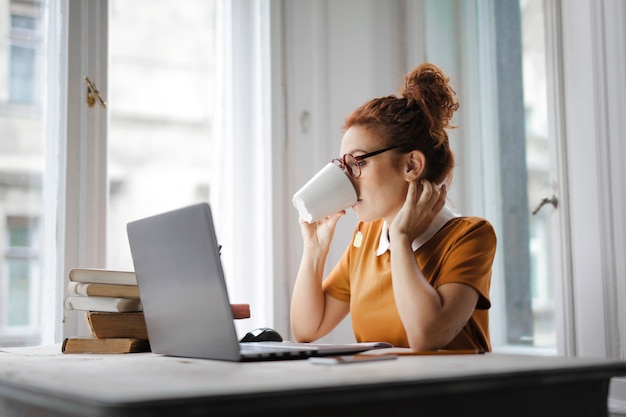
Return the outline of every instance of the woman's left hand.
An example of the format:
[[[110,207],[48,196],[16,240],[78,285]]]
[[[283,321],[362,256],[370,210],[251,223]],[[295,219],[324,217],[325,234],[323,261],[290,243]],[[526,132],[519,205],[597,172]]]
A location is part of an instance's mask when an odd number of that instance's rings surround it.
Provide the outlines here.
[[[405,202],[402,207],[396,215],[389,228],[390,237],[403,235],[407,237],[409,242],[411,242],[425,231],[429,225],[445,204],[447,194],[447,190],[445,184],[440,187],[425,179],[417,179],[410,182]]]

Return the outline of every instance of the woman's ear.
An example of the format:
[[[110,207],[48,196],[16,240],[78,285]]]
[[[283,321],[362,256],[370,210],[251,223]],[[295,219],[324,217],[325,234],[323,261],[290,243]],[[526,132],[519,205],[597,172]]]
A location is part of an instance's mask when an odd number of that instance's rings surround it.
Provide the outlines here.
[[[424,175],[426,167],[426,162],[424,154],[420,151],[414,150],[407,154],[406,165],[406,172],[405,177],[407,181],[413,181],[416,179],[420,178]]]

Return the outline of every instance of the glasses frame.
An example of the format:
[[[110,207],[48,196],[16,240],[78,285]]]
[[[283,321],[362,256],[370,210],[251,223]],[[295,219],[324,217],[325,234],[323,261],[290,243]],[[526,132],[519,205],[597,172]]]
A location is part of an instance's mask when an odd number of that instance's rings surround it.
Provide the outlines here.
[[[396,145],[378,150],[361,155],[357,156],[350,154],[345,154],[340,158],[336,158],[331,161],[337,165],[355,179],[360,177],[361,173],[361,167],[365,165],[364,162],[365,159],[369,158],[399,147],[399,145]],[[355,173],[350,165],[347,160],[348,157],[354,161],[354,167],[358,168],[358,172]]]

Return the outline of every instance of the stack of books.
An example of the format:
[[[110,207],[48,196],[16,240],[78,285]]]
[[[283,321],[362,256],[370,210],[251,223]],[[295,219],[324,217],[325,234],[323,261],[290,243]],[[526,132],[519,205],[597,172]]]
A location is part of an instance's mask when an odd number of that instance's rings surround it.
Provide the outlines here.
[[[90,330],[91,334],[87,336],[69,337],[64,340],[62,346],[62,353],[129,353],[150,351],[149,340],[135,273],[131,271],[121,271],[102,269],[77,268],[71,270],[69,274],[68,294],[65,300],[65,309],[84,311],[86,321]],[[244,319],[250,317],[250,306],[246,304],[230,304],[234,319]]]
[[[65,338],[61,349],[65,353],[120,353],[143,352],[150,350],[147,331],[135,274],[131,271],[123,271],[100,269],[75,268],[70,271],[67,295],[65,302],[65,310],[83,310],[91,335],[86,336]]]

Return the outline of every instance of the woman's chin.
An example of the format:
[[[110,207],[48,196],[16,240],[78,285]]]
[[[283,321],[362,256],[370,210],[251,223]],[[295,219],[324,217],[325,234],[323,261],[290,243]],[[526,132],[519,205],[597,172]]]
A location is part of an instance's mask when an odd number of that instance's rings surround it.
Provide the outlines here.
[[[377,219],[372,218],[371,214],[367,212],[368,211],[363,209],[365,208],[359,202],[352,207],[356,214],[359,220],[359,221],[366,222],[370,222],[375,220]]]

